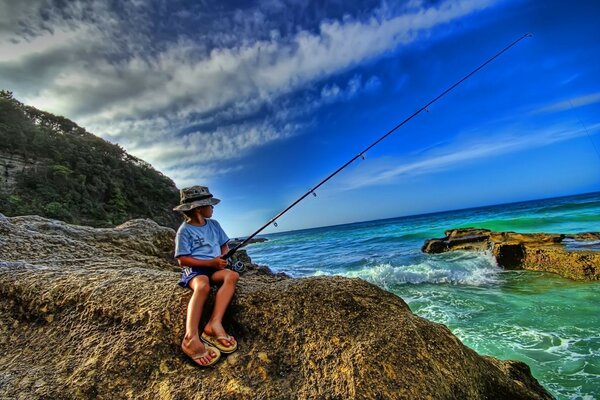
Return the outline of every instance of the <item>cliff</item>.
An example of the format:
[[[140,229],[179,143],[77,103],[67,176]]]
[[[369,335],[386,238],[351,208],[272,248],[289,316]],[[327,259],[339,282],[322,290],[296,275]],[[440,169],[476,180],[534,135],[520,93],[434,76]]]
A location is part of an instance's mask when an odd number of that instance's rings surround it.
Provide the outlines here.
[[[362,280],[337,277],[290,278],[269,274],[253,266],[240,277],[237,293],[225,319],[225,327],[239,340],[239,350],[210,369],[198,369],[178,349],[183,336],[185,309],[191,293],[175,286],[179,274],[170,256],[174,231],[147,220],[133,220],[115,228],[97,229],[70,225],[38,217],[8,217],[0,217],[0,398],[26,398],[245,399],[551,399],[550,395],[536,382],[525,363],[484,357],[463,345],[447,328],[414,315],[402,299]],[[206,307],[211,308],[212,294]]]
[[[0,193],[7,194],[12,192],[17,184],[17,180],[20,175],[29,173],[30,170],[36,169],[40,166],[40,162],[35,162],[17,154],[4,153],[0,150]]]
[[[179,202],[178,191],[173,181],[142,160],[132,156],[117,145],[108,142],[94,135],[70,120],[23,104],[13,98],[10,92],[0,90],[0,212],[8,216],[36,214],[73,223],[90,225],[99,227],[114,226],[135,218],[150,218],[165,226],[176,227],[182,219],[171,208]]]
[[[427,240],[421,250],[426,253],[439,253],[458,250],[477,251],[484,251],[491,250],[499,266],[508,269],[522,269],[555,273],[567,278],[578,280],[600,280],[600,232],[590,232],[578,234],[560,234],[538,233],[524,234],[512,232],[495,232],[485,229],[465,228],[445,231],[445,238]]]

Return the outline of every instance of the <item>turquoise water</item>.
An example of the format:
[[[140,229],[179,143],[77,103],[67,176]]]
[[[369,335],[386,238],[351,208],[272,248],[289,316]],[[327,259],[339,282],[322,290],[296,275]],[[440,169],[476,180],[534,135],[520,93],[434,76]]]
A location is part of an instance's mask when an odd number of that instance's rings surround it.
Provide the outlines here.
[[[420,249],[425,239],[444,236],[444,230],[459,227],[478,227],[501,231],[571,233],[600,230],[600,193],[576,196],[457,211],[352,224],[267,235],[269,241],[251,245],[247,250],[253,261],[294,276],[337,275],[362,278],[402,297],[416,314],[446,325],[467,345],[480,353],[503,359],[514,359],[526,362],[531,368],[533,375],[558,399],[600,399],[600,282],[574,282],[552,274],[523,271],[504,271],[497,266],[491,254],[458,252],[435,255],[421,254]],[[592,248],[599,249],[600,244],[594,244]]]

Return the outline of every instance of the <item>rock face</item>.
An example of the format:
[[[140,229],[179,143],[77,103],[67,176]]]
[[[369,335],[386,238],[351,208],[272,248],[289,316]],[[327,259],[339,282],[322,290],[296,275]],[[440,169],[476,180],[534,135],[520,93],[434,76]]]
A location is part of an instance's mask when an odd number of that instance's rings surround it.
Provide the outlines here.
[[[545,233],[523,234],[512,232],[493,232],[487,229],[465,228],[445,231],[445,238],[427,240],[421,250],[426,253],[439,253],[456,250],[483,251],[491,250],[499,265],[506,269],[521,269],[550,272],[575,280],[600,280],[600,252],[598,246],[600,239],[600,232],[592,232],[577,234],[549,234]]]
[[[8,154],[0,151],[0,193],[10,193],[14,187],[16,182],[16,174],[24,172],[25,170],[37,168],[41,163],[28,160],[21,156],[14,154]]]
[[[174,232],[146,220],[131,221],[114,229],[96,229],[72,226],[38,217],[5,218],[0,216],[0,398],[197,399],[511,399],[551,399],[550,395],[536,382],[525,363],[482,357],[462,344],[445,326],[414,316],[402,299],[361,280],[336,277],[294,279],[268,274],[252,268],[241,277],[224,326],[239,340],[239,350],[220,361],[214,369],[198,368],[178,350],[184,331],[184,315],[191,292],[177,287],[178,272],[166,255],[170,254]],[[205,308],[211,309],[214,293]]]

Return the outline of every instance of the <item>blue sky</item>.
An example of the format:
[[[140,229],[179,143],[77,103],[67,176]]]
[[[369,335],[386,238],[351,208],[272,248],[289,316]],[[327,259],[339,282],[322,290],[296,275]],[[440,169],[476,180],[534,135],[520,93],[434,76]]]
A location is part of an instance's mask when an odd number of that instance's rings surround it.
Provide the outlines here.
[[[90,131],[121,146],[172,178],[178,186],[206,184],[221,201],[214,214],[231,236],[248,235],[361,150],[513,40],[530,31],[534,35],[509,51],[370,151],[364,161],[358,160],[279,220],[279,226],[265,232],[281,231],[595,191],[600,189],[600,1],[467,0],[384,2],[271,0],[248,2],[220,1],[139,0],[118,2],[92,1],[3,0],[0,4],[0,88],[11,90],[23,102],[72,119]]]

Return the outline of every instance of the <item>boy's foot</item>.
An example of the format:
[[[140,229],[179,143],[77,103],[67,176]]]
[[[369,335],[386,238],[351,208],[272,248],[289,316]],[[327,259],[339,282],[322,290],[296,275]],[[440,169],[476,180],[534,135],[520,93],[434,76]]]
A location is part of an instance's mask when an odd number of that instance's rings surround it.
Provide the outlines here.
[[[234,337],[228,334],[227,334],[225,330],[221,324],[211,323],[210,322],[205,326],[204,332],[202,336],[202,340],[217,347],[224,352],[233,352],[237,347],[237,343]]]
[[[210,345],[214,346],[218,349],[223,353],[227,354],[232,353],[237,350],[237,343],[230,335],[224,336],[211,336],[204,333],[201,336],[201,340]],[[233,339],[233,344],[226,346],[222,344],[223,342],[230,343]]]
[[[196,338],[189,340],[184,339],[181,346],[182,351],[196,363],[200,366],[205,367],[210,366],[216,363],[220,357],[220,351],[212,346],[206,345]]]

